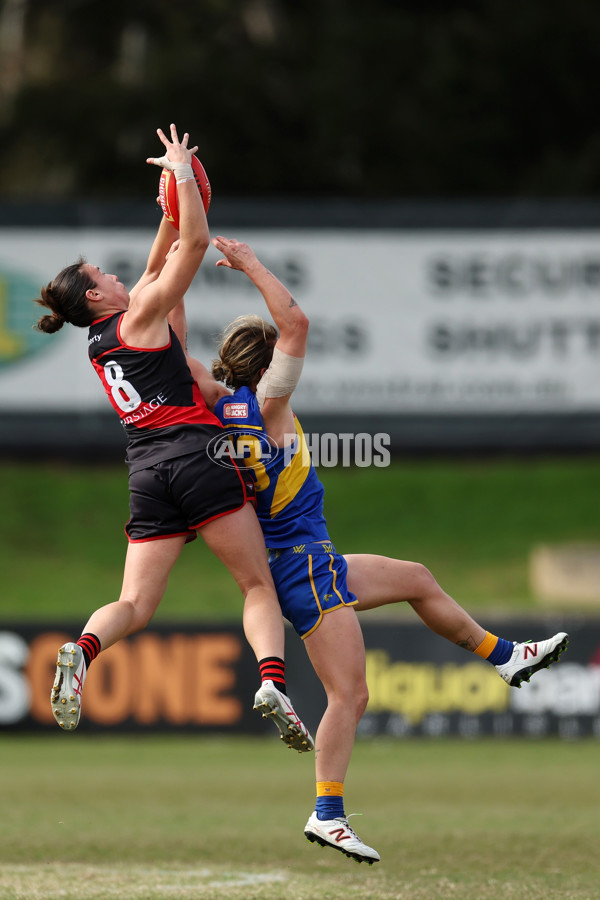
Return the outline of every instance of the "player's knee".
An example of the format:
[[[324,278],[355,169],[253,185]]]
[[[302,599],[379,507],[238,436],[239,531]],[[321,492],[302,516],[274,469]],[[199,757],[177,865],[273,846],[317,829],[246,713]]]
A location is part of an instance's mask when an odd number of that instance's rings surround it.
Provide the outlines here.
[[[414,582],[417,586],[417,592],[419,597],[425,597],[439,589],[439,585],[433,575],[427,567],[420,563],[412,563],[412,575]]]
[[[239,588],[245,600],[249,602],[273,602],[278,607],[277,596],[272,581],[268,572],[264,575],[261,573],[254,574],[250,573],[249,577],[241,578],[236,579]]]
[[[355,721],[358,722],[364,713],[368,703],[369,695],[366,679],[362,678],[354,681],[350,690],[343,699],[343,704],[346,709],[352,709],[354,714]]]
[[[361,718],[366,709],[369,698],[369,693],[366,680],[363,680],[359,688],[356,699],[357,722]]]
[[[362,676],[352,677],[348,671],[343,680],[336,684],[325,684],[329,706],[339,706],[345,713],[352,712],[356,722],[361,718],[367,706],[369,695],[366,679]]]
[[[154,609],[150,609],[144,604],[136,600],[125,597],[121,597],[119,602],[125,606],[128,612],[128,620],[126,634],[133,634],[145,628],[151,621]]]

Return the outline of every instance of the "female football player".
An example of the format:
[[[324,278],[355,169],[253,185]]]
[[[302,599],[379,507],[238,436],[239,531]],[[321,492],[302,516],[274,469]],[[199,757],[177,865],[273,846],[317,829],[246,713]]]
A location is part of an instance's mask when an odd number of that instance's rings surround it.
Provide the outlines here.
[[[277,329],[257,316],[240,317],[226,329],[211,374],[234,392],[224,387],[214,409],[224,426],[243,440],[256,478],[257,510],[282,611],[303,640],[313,666],[327,693],[327,706],[315,736],[316,806],[305,827],[305,837],[369,864],[380,860],[377,851],[363,843],[348,823],[344,810],[343,787],[357,728],[368,699],[363,638],[356,611],[407,601],[431,630],[492,663],[505,681],[517,687],[540,668],[556,661],[568,642],[564,632],[539,643],[517,644],[488,633],[440,587],[430,572],[422,564],[366,554],[338,555],[331,541],[323,514],[323,488],[312,465],[300,424],[293,413],[289,401],[300,377],[306,348],[309,321],[284,285],[265,267],[247,245],[218,236],[212,242],[223,255],[217,264],[242,271],[261,292]],[[212,391],[208,372],[192,360],[190,365],[200,384]]]
[[[197,531],[233,575],[244,596],[243,624],[247,638],[258,659],[262,680],[254,705],[273,718],[285,742],[300,751],[312,749],[312,739],[296,715],[286,695],[284,667],[284,627],[273,583],[265,557],[263,536],[252,505],[254,486],[245,469],[214,467],[204,449],[221,430],[220,422],[209,410],[186,364],[185,354],[167,319],[172,308],[181,302],[204,257],[210,240],[205,211],[193,174],[187,133],[180,142],[175,126],[171,125],[170,140],[158,129],[166,154],[146,161],[175,172],[180,217],[179,233],[163,218],[149,256],[146,271],[130,293],[118,279],[81,259],[63,270],[41,293],[40,303],[52,311],[39,320],[38,329],[51,334],[67,323],[88,328],[89,357],[128,436],[127,456],[131,515],[126,527],[129,542],[120,598],[93,612],[79,640],[60,647],[51,701],[57,723],[66,730],[76,729],[81,713],[81,693],[89,666],[101,650],[148,625],[163,596],[171,570],[185,543],[194,539]],[[177,252],[170,251],[177,240]]]

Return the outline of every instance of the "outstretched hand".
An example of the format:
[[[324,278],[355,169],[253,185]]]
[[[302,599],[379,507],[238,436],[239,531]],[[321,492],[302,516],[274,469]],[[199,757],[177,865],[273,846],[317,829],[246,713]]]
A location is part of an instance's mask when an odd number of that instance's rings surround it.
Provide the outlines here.
[[[157,129],[158,136],[166,149],[166,153],[161,157],[155,157],[147,158],[146,162],[173,171],[174,164],[191,164],[192,155],[198,150],[198,145],[192,148],[188,148],[189,134],[186,132],[180,142],[175,124],[171,124],[170,129],[171,137],[170,141],[161,129]]]
[[[212,240],[212,244],[225,256],[217,261],[216,265],[246,271],[254,263],[258,262],[257,258],[253,250],[246,244],[233,239],[228,239],[222,236],[217,236]]]

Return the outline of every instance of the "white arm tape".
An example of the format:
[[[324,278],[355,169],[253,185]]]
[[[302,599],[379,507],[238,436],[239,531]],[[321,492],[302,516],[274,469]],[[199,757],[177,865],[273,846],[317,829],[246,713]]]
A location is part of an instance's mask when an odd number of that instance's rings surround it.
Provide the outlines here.
[[[257,387],[256,396],[261,409],[266,399],[288,396],[294,391],[299,381],[304,362],[304,357],[299,358],[290,356],[275,347],[271,363],[269,367],[262,377]]]
[[[154,159],[154,165],[160,166],[174,172],[176,183],[181,183],[185,181],[194,179],[193,169],[191,164],[179,162],[171,162],[166,155]]]

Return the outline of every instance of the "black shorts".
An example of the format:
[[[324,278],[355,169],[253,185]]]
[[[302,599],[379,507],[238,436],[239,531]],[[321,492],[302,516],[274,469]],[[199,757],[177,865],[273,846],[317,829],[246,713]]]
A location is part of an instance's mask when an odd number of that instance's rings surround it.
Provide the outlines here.
[[[129,541],[135,543],[182,535],[186,535],[187,541],[195,540],[196,530],[213,519],[238,510],[249,500],[255,503],[255,490],[252,475],[243,468],[217,466],[203,448],[197,452],[167,460],[129,474],[130,502],[130,518],[125,527]]]

